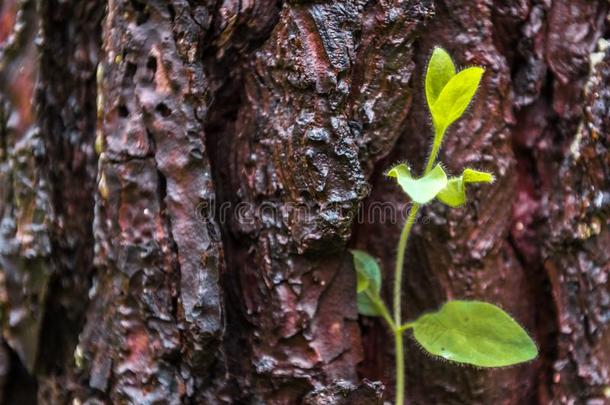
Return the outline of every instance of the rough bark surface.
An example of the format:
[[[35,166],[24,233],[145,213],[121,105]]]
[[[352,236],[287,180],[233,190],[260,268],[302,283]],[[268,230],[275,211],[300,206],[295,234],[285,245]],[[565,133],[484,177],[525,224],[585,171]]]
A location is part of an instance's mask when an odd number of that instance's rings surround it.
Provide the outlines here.
[[[472,193],[469,204],[455,211],[433,204],[425,207],[410,239],[404,288],[405,316],[411,319],[451,298],[474,298],[494,302],[508,311],[536,337],[542,355],[531,363],[503,370],[481,370],[451,365],[428,357],[407,338],[407,399],[413,404],[603,404],[610,401],[610,109],[610,19],[608,1],[576,0],[453,1],[395,0],[278,1],[274,0],[112,0],[108,1],[4,0],[0,5],[0,399],[5,403],[379,404],[393,399],[393,358],[391,338],[379,320],[357,316],[353,270],[348,248],[364,248],[380,258],[389,297],[396,242],[403,217],[391,216],[391,208],[404,209],[405,197],[383,174],[393,162],[407,160],[417,168],[428,152],[431,132],[422,90],[426,61],[435,44],[447,48],[461,66],[484,65],[485,81],[466,117],[449,130],[440,159],[455,174],[468,164],[495,172],[497,183]]]

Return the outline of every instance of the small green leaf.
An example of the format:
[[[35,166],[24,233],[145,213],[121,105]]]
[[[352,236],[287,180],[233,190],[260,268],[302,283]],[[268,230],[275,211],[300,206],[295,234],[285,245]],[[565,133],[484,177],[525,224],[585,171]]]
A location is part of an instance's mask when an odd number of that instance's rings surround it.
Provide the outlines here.
[[[451,207],[458,207],[466,203],[466,196],[464,184],[462,177],[458,177],[449,179],[446,187],[437,194],[437,199],[443,203]]]
[[[357,303],[358,313],[365,316],[372,316],[370,317],[382,316],[382,313],[378,309],[378,308],[370,298],[365,292],[357,293]]]
[[[461,176],[450,178],[446,187],[437,194],[437,199],[443,203],[451,207],[458,207],[466,203],[466,184],[475,183],[491,183],[495,180],[493,174],[468,168],[465,168]]]
[[[363,291],[367,290],[370,284],[369,280],[359,272],[357,272],[357,293],[363,292]]]
[[[475,94],[485,69],[478,67],[471,67],[461,71],[451,78],[442,90],[434,104],[430,108],[436,130],[442,132],[455,121],[460,118],[468,106]]]
[[[464,183],[493,183],[495,180],[494,175],[488,172],[473,170],[475,169],[465,168],[462,175]]]
[[[418,179],[414,179],[411,175],[409,168],[404,164],[399,164],[390,170],[387,175],[396,179],[403,190],[412,200],[420,204],[425,204],[435,198],[438,193],[446,187],[447,183],[447,177],[442,167],[438,164],[426,175]]]
[[[470,364],[481,367],[500,367],[512,365],[532,360],[537,356],[538,350],[534,342],[517,322],[512,319],[506,312],[494,305],[477,301],[449,301],[437,312],[423,315],[413,323],[414,337],[425,350],[434,355],[453,361]]]
[[[444,87],[455,74],[455,67],[449,54],[443,49],[439,47],[436,47],[433,52],[428,64],[425,81],[425,89],[427,101],[431,110],[433,104],[435,103]]]
[[[380,311],[371,298],[378,299],[381,287],[381,272],[378,263],[372,256],[365,252],[360,250],[351,250],[353,257],[353,261],[357,274],[357,304],[359,313],[366,316],[381,316]]]
[[[361,292],[367,289],[370,285],[375,293],[379,294],[381,286],[381,272],[377,262],[374,257],[363,251],[354,249],[351,252],[353,256],[353,260],[354,266],[357,272],[358,282],[357,291]]]

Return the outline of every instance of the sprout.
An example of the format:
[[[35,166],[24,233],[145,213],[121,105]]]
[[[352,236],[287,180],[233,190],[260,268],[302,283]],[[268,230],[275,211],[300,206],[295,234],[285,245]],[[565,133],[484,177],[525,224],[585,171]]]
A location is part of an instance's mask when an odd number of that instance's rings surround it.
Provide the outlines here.
[[[480,83],[484,70],[479,67],[471,67],[456,73],[454,64],[448,53],[441,48],[435,48],[426,70],[425,92],[435,131],[431,152],[423,175],[417,179],[408,166],[402,162],[389,170],[387,175],[394,179],[413,203],[398,242],[393,291],[393,315],[389,311],[380,295],[382,281],[380,268],[376,260],[367,253],[359,250],[352,250],[354,264],[357,274],[357,301],[359,313],[365,316],[382,317],[393,332],[396,350],[396,405],[404,405],[404,359],[403,334],[410,329],[420,346],[432,355],[456,362],[481,367],[504,367],[532,360],[538,355],[537,346],[520,325],[501,309],[494,305],[478,301],[449,301],[437,312],[422,315],[414,321],[403,323],[401,317],[401,291],[404,256],[409,235],[420,207],[437,200],[450,207],[460,207],[467,201],[466,185],[476,183],[494,183],[494,177],[491,173],[465,168],[459,177],[448,177],[441,164],[435,162],[447,128],[462,116],[473,98]]]

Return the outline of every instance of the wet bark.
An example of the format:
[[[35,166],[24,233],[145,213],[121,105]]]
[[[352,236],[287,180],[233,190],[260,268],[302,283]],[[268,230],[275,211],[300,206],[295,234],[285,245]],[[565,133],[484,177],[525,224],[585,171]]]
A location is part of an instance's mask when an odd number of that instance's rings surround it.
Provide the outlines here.
[[[406,198],[383,174],[394,161],[406,160],[418,169],[427,154],[431,130],[422,92],[423,70],[434,45],[446,47],[460,65],[486,66],[485,81],[466,117],[449,130],[441,157],[448,170],[457,174],[466,164],[495,172],[498,182],[473,192],[467,205],[454,211],[435,204],[425,207],[410,239],[404,286],[404,315],[411,319],[451,298],[474,298],[499,304],[527,327],[539,344],[541,356],[531,363],[503,370],[479,370],[432,360],[407,338],[407,397],[410,404],[474,404],[602,404],[610,400],[610,119],[610,36],[608,2],[587,0],[457,1],[393,0],[283,1],[152,0],[68,1],[4,0],[0,5],[0,393],[5,403],[169,403],[370,404],[393,400],[393,358],[391,338],[380,321],[356,315],[355,280],[348,248],[364,248],[381,259],[388,296],[397,239]]]

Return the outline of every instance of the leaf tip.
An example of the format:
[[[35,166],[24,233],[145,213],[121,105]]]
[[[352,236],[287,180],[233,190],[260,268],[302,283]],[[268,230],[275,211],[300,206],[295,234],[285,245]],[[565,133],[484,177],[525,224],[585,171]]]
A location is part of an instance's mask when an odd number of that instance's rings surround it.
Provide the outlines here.
[[[385,173],[386,176],[392,178],[398,178],[402,172],[410,175],[410,169],[407,164],[403,163],[400,163],[396,164],[390,169]]]
[[[495,176],[491,172],[481,171],[469,168],[465,168],[462,175],[464,183],[487,183],[491,184],[495,182]]]
[[[435,45],[433,49],[431,57],[436,56],[434,55],[450,56],[448,52],[441,46],[437,45]]]
[[[483,67],[475,65],[464,69],[459,72],[468,72],[469,75],[471,75],[474,84],[476,84],[476,88],[478,88],[482,79],[483,75],[484,77],[485,70]]]
[[[537,358],[539,354],[539,348],[537,344],[527,331],[522,326],[524,335],[527,337],[527,341],[526,346],[524,349],[524,354],[522,362],[526,362],[531,361]]]

